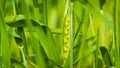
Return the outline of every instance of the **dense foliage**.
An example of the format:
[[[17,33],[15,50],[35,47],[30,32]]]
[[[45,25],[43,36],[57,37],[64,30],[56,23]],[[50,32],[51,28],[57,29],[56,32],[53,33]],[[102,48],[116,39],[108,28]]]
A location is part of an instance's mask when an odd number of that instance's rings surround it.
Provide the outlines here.
[[[120,64],[120,26],[119,28],[120,22],[119,17],[120,15],[119,0],[0,0],[0,68],[118,68],[120,67],[119,62]]]

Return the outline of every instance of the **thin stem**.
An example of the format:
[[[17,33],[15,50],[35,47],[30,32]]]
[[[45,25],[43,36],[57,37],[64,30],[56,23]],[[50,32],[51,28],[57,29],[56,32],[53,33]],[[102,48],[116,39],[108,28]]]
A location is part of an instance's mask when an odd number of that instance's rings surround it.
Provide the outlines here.
[[[16,9],[15,5],[16,1],[15,3],[16,0],[12,0],[13,6],[13,12],[15,16],[16,14]]]
[[[43,19],[42,17],[43,21],[42,22],[47,25],[48,24],[48,20],[46,19],[48,19],[47,14],[47,0],[42,0],[43,2]]]
[[[22,47],[19,47],[22,55],[23,60],[23,64],[24,64],[26,68],[28,68],[27,65],[27,64],[24,53],[23,49],[23,45]]]
[[[69,29],[70,33],[70,37],[69,35],[70,39],[69,37],[70,47],[70,68],[73,68],[73,44],[72,46],[73,42],[73,10],[72,12],[73,7],[73,3],[70,3],[70,7],[69,11],[70,17],[70,31]]]
[[[115,10],[114,22],[115,24],[114,23],[115,27],[115,35],[114,33],[115,37],[115,49],[116,47],[115,52],[116,52],[115,56],[116,54],[115,61],[116,59],[115,64],[115,68],[119,68],[120,67],[119,63],[120,63],[119,53],[120,49],[119,51],[120,45],[120,32],[119,31],[120,29],[119,24],[120,26],[119,20],[119,16],[118,18],[119,12],[118,8],[119,10],[119,0],[115,0],[114,3],[115,8],[114,6]]]

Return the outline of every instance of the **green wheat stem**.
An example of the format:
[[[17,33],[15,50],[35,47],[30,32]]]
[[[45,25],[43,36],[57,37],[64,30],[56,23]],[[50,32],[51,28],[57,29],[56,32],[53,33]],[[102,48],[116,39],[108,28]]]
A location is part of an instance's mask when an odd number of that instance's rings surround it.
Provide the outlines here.
[[[99,28],[98,26],[97,35],[98,33],[97,37],[96,46],[97,44],[95,55],[95,68],[98,68],[99,64],[98,66],[98,61],[99,49]]]
[[[16,11],[15,2],[17,0],[12,0],[13,10],[14,15],[16,15]]]
[[[26,59],[24,54],[23,47],[24,46],[20,47],[19,46],[22,56],[23,60],[23,64],[24,64],[26,68],[28,68],[27,65]]]
[[[70,37],[69,35],[70,39],[69,37],[70,47],[70,68],[73,68],[73,44],[72,46],[73,42],[73,9],[72,11],[73,7],[73,3],[70,3],[70,7],[69,11],[70,17],[70,31],[69,29],[70,33]]]
[[[42,0],[43,4],[43,11],[42,18],[43,16],[42,20],[42,24],[43,23],[47,25],[48,24],[48,20],[46,19],[48,19],[47,12],[47,0]]]
[[[119,40],[120,35],[118,34],[120,34],[119,29],[120,31],[119,23],[120,25],[119,20],[119,16],[118,18],[119,12],[118,8],[119,10],[119,0],[115,0],[114,2],[115,8],[115,12],[114,21],[115,25],[114,23],[115,27],[115,35],[114,33],[115,37],[115,50],[116,48],[115,52],[116,50],[115,59],[115,67],[118,68],[120,67],[119,62],[120,64],[120,58],[118,57],[120,57],[119,53],[120,49],[119,51],[120,45],[120,38]]]
[[[116,34],[116,48],[118,55],[119,53],[119,20],[118,16],[119,12],[118,13],[119,9],[118,11],[119,6],[118,8],[118,2],[120,1],[116,0],[115,1],[116,5],[115,6],[115,22]]]
[[[10,61],[10,58],[11,54],[10,56],[10,51],[9,38],[7,30],[5,24],[4,17],[4,13],[2,8],[3,6],[2,5],[2,1],[0,1],[0,24],[1,28],[0,26],[1,34],[1,48],[2,52],[1,50],[2,54],[2,64],[4,65],[0,65],[0,67],[9,68],[10,68],[10,63],[11,65]],[[6,42],[7,42],[7,43],[6,44]]]

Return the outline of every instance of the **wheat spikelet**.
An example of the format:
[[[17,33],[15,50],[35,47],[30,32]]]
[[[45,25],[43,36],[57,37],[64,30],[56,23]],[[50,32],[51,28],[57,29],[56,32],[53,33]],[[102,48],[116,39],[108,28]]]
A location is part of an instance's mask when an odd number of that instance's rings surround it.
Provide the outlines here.
[[[69,28],[69,22],[70,18],[68,13],[67,13],[65,18],[64,25],[64,59],[67,59],[69,50],[69,44],[70,46],[69,41],[69,30],[70,26]]]

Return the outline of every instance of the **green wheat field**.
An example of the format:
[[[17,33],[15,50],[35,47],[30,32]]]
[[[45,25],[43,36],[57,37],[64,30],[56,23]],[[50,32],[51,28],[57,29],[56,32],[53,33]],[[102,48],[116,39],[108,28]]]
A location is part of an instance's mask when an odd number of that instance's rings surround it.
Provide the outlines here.
[[[0,68],[120,68],[120,0],[0,0]]]

